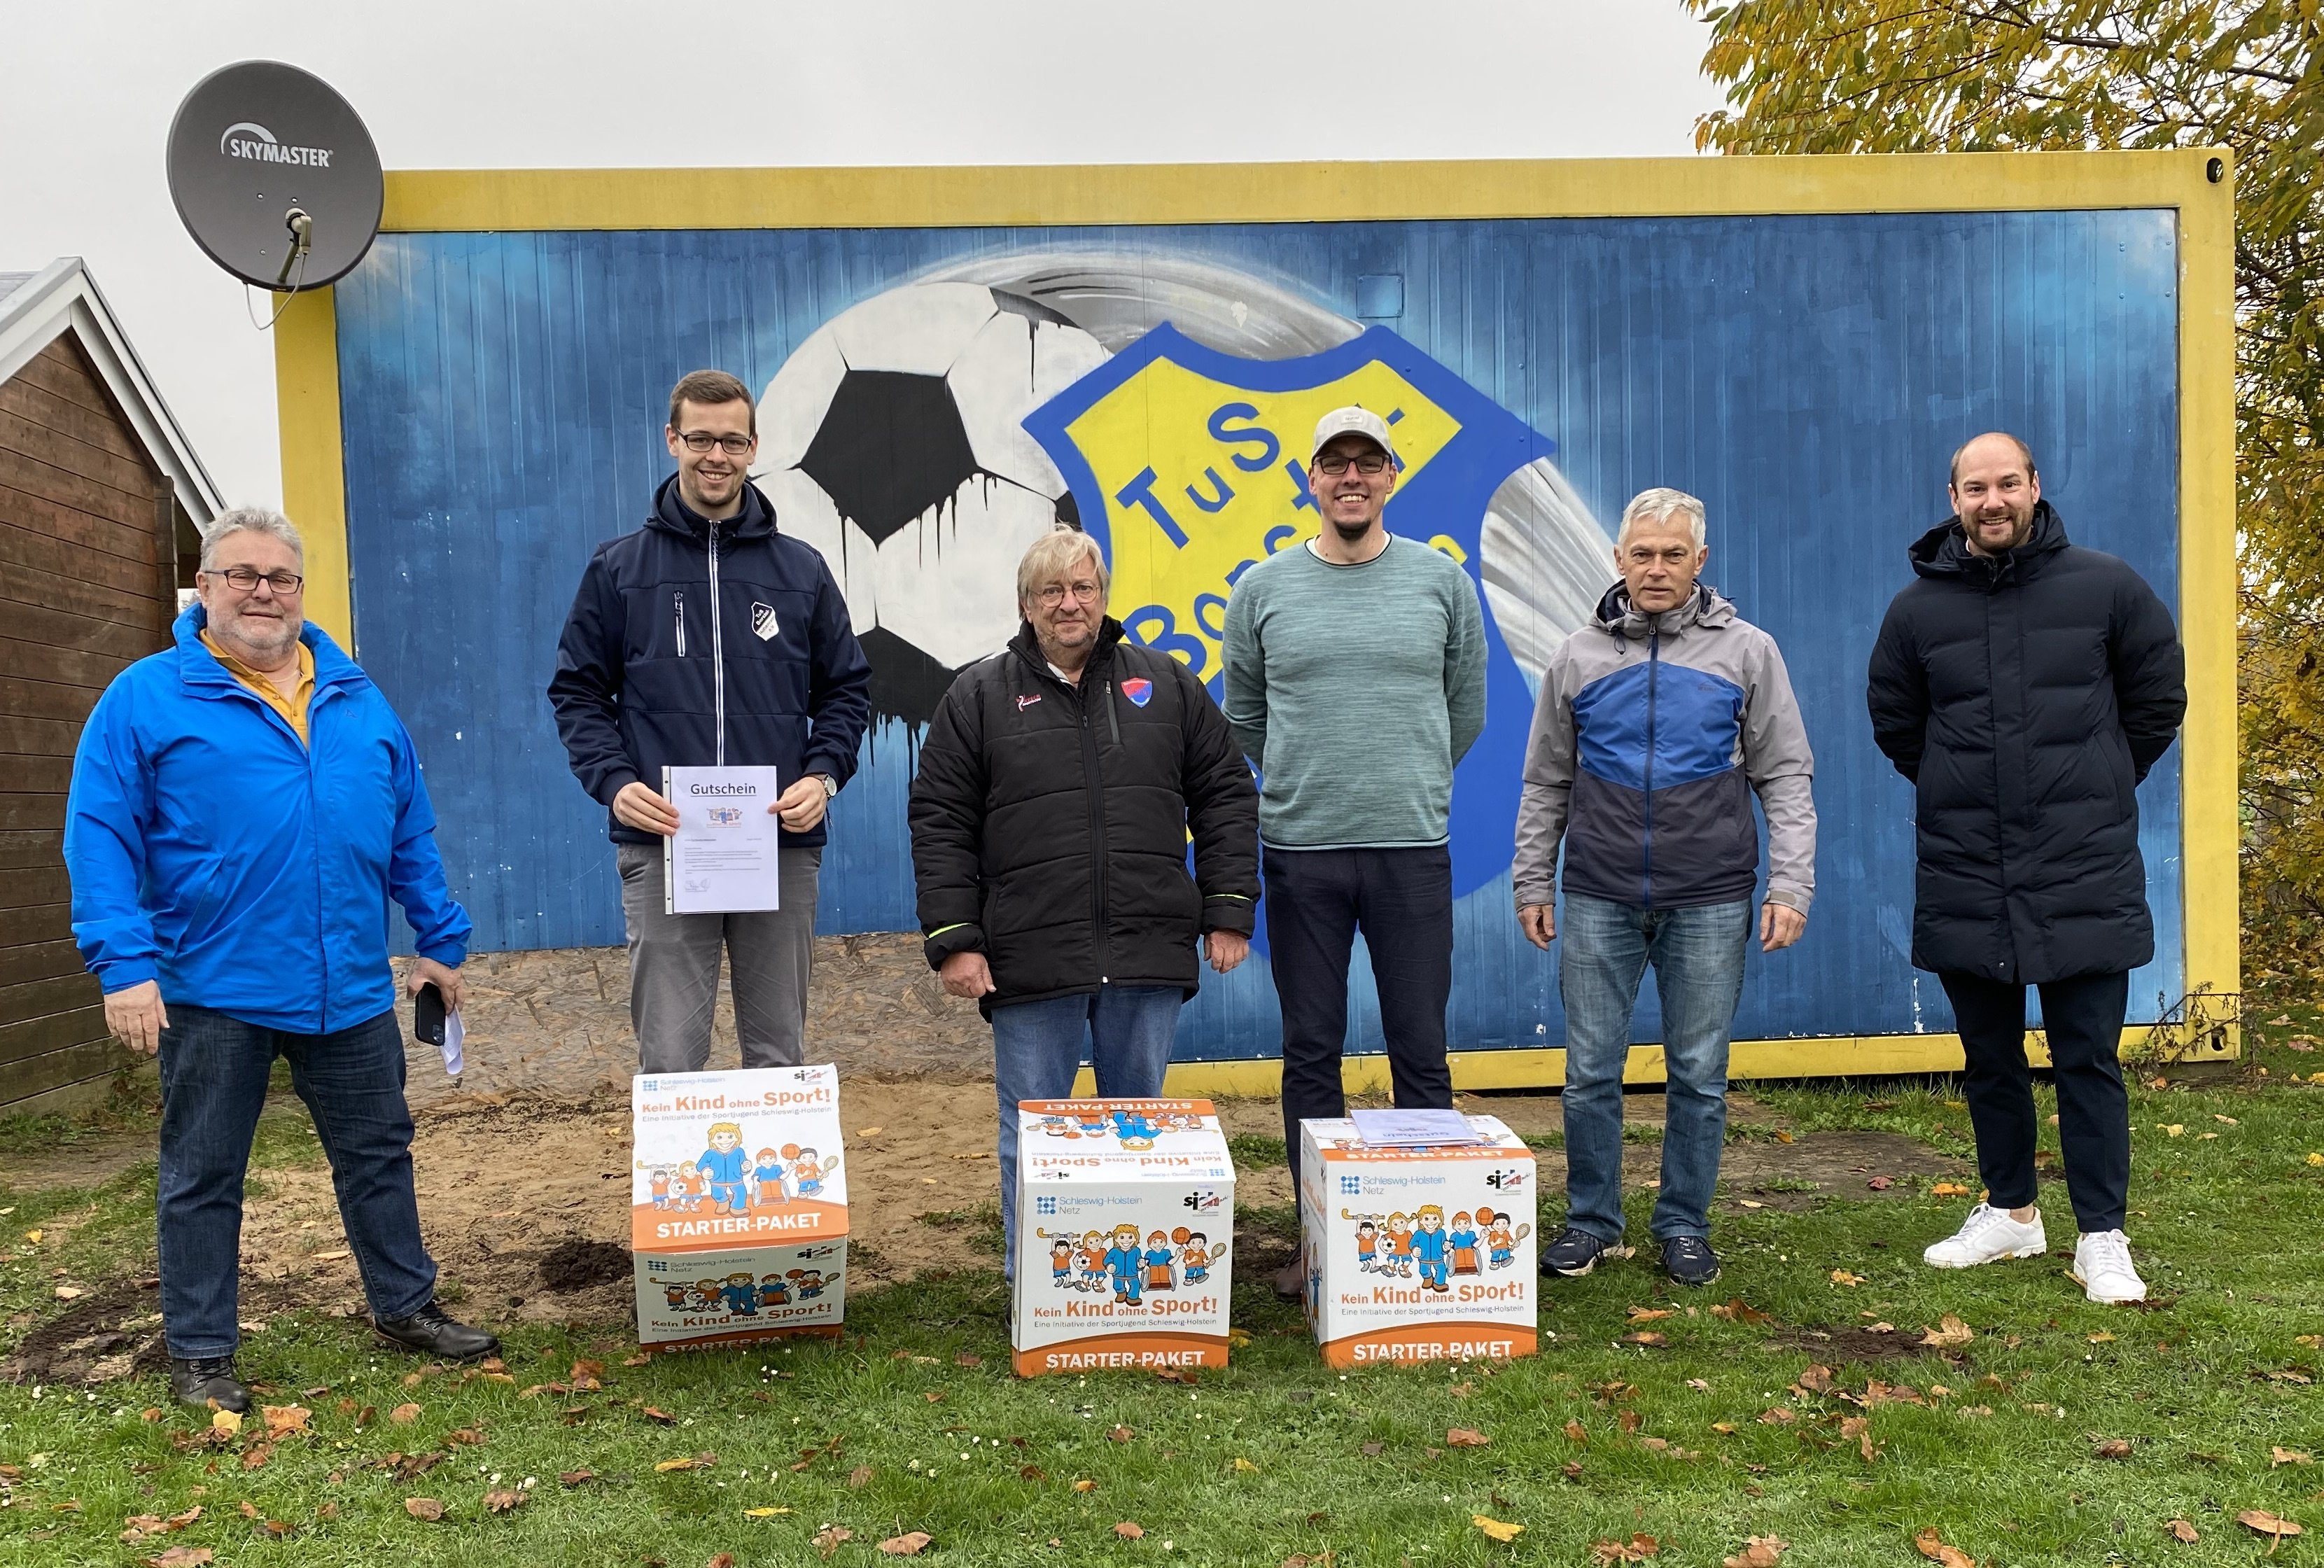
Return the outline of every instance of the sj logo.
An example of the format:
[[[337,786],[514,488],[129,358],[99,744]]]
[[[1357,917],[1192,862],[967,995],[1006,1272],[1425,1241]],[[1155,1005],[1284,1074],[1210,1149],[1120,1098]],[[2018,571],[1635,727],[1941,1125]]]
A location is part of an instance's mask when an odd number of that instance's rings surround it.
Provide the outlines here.
[[[1438,549],[1462,565],[1482,593],[1482,529],[1495,490],[1516,470],[1554,451],[1554,443],[1393,331],[1377,327],[1322,355],[1277,361],[1243,360],[1206,348],[1165,323],[1093,369],[1023,420],[1069,483],[1087,528],[1107,551],[1112,576],[1111,598],[1130,639],[1176,656],[1219,698],[1225,609],[1237,580],[1257,562],[1313,537],[1321,524],[1307,483],[1308,443],[1318,417],[1334,408],[1356,403],[1379,413],[1389,425],[1403,465],[1385,519],[1393,533]],[[1456,893],[1479,886],[1508,867],[1531,694],[1488,617],[1488,727],[1460,768],[1453,851]]]

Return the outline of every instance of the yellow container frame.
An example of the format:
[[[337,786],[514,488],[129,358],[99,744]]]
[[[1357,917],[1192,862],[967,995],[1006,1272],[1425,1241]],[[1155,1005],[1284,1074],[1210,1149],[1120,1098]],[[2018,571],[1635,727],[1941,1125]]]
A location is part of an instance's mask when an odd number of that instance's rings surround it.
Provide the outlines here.
[[[2191,1020],[2168,1032],[2173,1056],[2213,1060],[2239,1055],[2232,158],[2218,149],[2147,152],[1508,161],[938,168],[399,171],[387,174],[383,232],[1133,225],[1525,217],[1615,217],[2147,208],[2176,211],[2180,264],[2180,604],[2190,703],[2181,740],[2184,957]],[[336,317],[329,289],[295,296],[275,330],[285,505],[307,534],[309,614],[344,641],[352,628]],[[1901,1035],[1738,1041],[1732,1075],[1751,1078],[1957,1070],[1963,1057],[1956,1035]],[[1518,1048],[1452,1053],[1454,1084],[1464,1089],[1549,1086],[1563,1083],[1563,1049]],[[1279,1063],[1256,1060],[1178,1064],[1169,1073],[1170,1093],[1272,1094],[1279,1085]],[[1351,1090],[1385,1089],[1385,1058],[1349,1058]],[[1665,1076],[1659,1047],[1634,1047],[1627,1076],[1648,1084]],[[2144,1027],[2126,1031],[2126,1047],[2146,1041]]]

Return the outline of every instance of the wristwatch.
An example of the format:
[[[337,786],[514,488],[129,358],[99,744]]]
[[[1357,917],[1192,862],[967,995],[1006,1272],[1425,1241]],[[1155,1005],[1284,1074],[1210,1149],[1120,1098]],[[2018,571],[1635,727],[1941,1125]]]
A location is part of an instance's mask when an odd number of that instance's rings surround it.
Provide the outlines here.
[[[820,781],[825,793],[826,801],[835,798],[840,787],[833,776],[826,773],[813,775]]]

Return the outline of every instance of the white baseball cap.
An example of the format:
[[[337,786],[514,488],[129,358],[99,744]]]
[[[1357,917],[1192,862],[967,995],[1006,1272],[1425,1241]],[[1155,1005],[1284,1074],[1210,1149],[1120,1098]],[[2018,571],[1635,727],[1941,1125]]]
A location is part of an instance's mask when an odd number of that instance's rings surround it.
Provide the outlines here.
[[[1316,426],[1311,453],[1311,463],[1330,441],[1342,435],[1360,435],[1376,443],[1397,467],[1402,466],[1389,436],[1388,424],[1378,415],[1360,406],[1351,405],[1334,410],[1323,415]]]

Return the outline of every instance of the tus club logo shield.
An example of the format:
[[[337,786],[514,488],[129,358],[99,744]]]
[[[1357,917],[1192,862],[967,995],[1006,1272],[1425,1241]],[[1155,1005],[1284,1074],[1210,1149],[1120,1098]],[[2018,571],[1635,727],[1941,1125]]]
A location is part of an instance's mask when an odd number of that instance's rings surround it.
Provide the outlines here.
[[[1386,512],[1386,526],[1408,547],[1434,548],[1460,565],[1482,594],[1482,528],[1496,490],[1516,471],[1554,452],[1554,443],[1397,333],[1378,326],[1324,353],[1280,360],[1245,359],[1208,348],[1166,322],[1079,378],[1022,420],[1068,482],[1088,530],[1106,551],[1111,573],[1111,600],[1131,640],[1176,657],[1219,697],[1222,695],[1222,650],[1227,600],[1245,570],[1314,536],[1322,526],[1307,480],[1308,441],[1322,414],[1352,403],[1378,412],[1392,429],[1402,466]],[[1452,839],[1456,896],[1492,881],[1508,868],[1533,696],[1500,632],[1488,615],[1487,729],[1456,770],[1462,828]]]
[[[1120,691],[1133,706],[1142,708],[1148,705],[1151,698],[1153,688],[1151,679],[1139,677],[1125,678],[1120,684]]]
[[[762,641],[770,641],[779,634],[779,627],[777,613],[773,607],[763,603],[754,601],[752,606],[752,627],[754,634]]]

